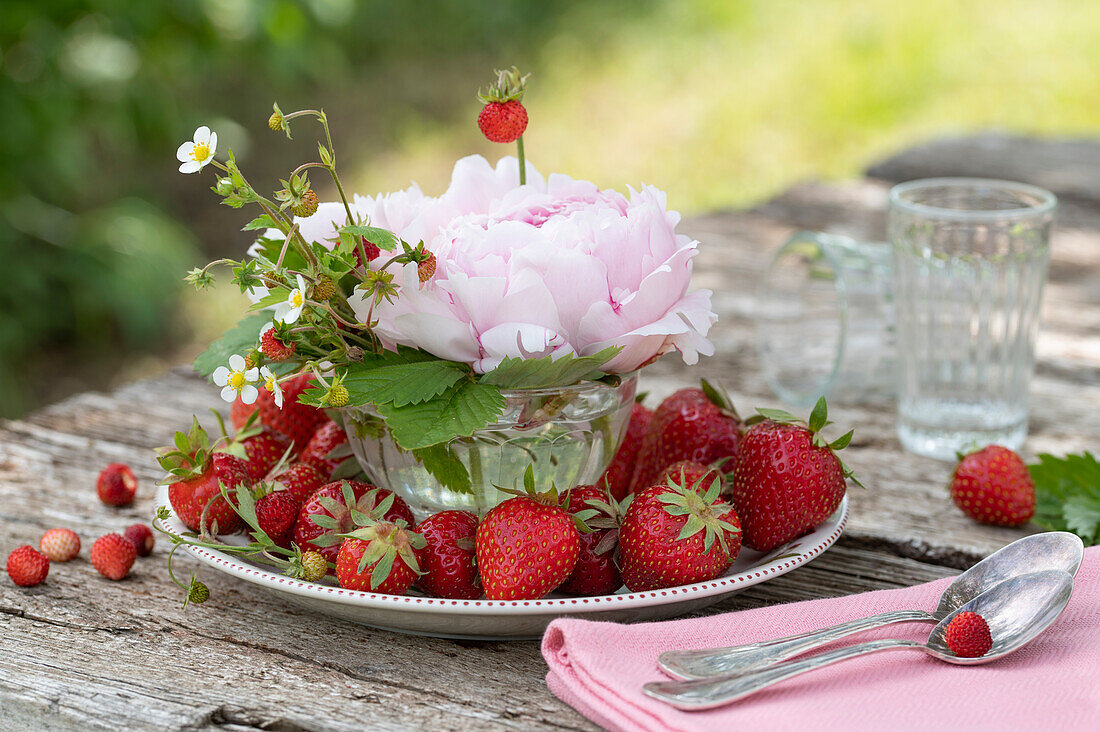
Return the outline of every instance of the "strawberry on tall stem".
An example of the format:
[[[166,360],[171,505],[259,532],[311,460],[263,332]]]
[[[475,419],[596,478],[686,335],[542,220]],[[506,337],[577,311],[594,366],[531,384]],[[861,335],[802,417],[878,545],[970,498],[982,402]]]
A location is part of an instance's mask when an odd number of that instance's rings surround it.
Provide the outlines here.
[[[511,69],[497,71],[497,81],[485,91],[479,93],[478,97],[484,106],[478,118],[479,127],[488,140],[495,142],[504,143],[516,142],[520,185],[526,185],[524,144],[522,136],[528,123],[528,116],[522,100],[530,74],[521,75],[514,65]]]

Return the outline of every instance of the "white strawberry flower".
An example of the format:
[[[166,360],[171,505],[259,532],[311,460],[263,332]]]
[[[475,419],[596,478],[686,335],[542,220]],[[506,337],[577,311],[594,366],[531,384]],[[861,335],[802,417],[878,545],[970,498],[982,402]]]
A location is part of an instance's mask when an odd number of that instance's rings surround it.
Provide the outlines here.
[[[228,367],[223,366],[219,367],[213,372],[212,377],[215,384],[222,387],[221,398],[228,402],[232,402],[239,396],[242,402],[246,404],[251,404],[255,402],[258,396],[258,391],[253,384],[258,378],[260,371],[256,368],[246,369],[247,364],[242,356],[235,354],[229,358]]]
[[[284,396],[276,375],[266,366],[260,368],[260,375],[264,381],[264,385],[267,390],[273,394],[274,402],[278,408],[282,409]]]
[[[182,143],[177,150],[177,159],[182,163],[179,168],[179,172],[187,174],[199,171],[213,160],[217,144],[217,132],[212,132],[208,126],[200,126],[194,133],[193,140]]]
[[[297,275],[297,288],[291,290],[285,302],[280,304],[277,308],[274,315],[275,320],[288,324],[292,324],[296,322],[300,316],[305,304],[306,298],[306,283],[301,275]]]

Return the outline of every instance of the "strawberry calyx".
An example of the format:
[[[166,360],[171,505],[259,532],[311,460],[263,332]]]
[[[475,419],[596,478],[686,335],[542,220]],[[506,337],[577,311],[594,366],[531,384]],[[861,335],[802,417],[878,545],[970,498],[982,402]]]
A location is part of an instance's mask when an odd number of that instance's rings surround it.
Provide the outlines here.
[[[719,408],[724,415],[740,421],[742,421],[734,406],[732,399],[727,391],[720,385],[713,384],[705,379],[701,379],[700,386],[709,401]]]
[[[375,565],[371,573],[370,585],[372,590],[377,589],[388,577],[393,567],[394,562],[398,557],[418,576],[423,574],[419,567],[416,556],[416,551],[427,547],[427,542],[423,535],[409,530],[405,520],[400,519],[395,522],[376,521],[346,534],[339,535],[344,539],[356,539],[366,542],[367,546],[358,564],[357,571],[362,573],[369,564]]]
[[[540,504],[561,509],[569,515],[578,531],[583,534],[591,533],[597,529],[589,525],[577,514],[571,514],[567,510],[571,488],[562,493],[558,491],[555,484],[551,483],[548,489],[544,491],[536,491],[533,466],[529,465],[524,473],[522,489],[493,486],[498,490],[513,496],[527,498]]]
[[[514,65],[511,69],[503,70],[496,70],[497,76],[496,82],[483,91],[479,91],[478,98],[483,104],[498,103],[504,103],[510,101],[521,101],[526,90],[526,84],[531,74],[521,75]]]
[[[212,442],[200,425],[197,418],[193,416],[193,422],[188,432],[177,431],[174,436],[173,445],[157,448],[157,463],[169,474],[158,482],[157,485],[166,485],[199,477],[203,474],[213,453],[217,451],[228,452],[237,457],[243,457],[244,453],[243,447],[226,447],[224,437]]]
[[[686,522],[675,540],[683,540],[704,531],[704,552],[709,552],[715,541],[718,541],[724,552],[728,553],[727,536],[741,532],[740,528],[721,518],[730,508],[729,504],[719,501],[721,482],[715,482],[702,494],[698,490],[706,479],[705,475],[692,486],[681,486],[671,482],[665,485],[666,491],[656,496],[657,500],[664,504],[664,509],[670,516],[687,516]]]
[[[849,445],[854,435],[854,429],[849,431],[831,442],[827,441],[820,432],[827,426],[835,423],[828,419],[827,406],[825,397],[821,396],[815,405],[808,419],[804,421],[788,412],[779,409],[757,408],[757,413],[744,422],[747,427],[765,421],[770,421],[775,423],[802,426],[812,434],[812,444],[816,447],[826,449],[835,454]],[[866,488],[852,470],[837,456],[845,478],[850,480],[861,488]]]

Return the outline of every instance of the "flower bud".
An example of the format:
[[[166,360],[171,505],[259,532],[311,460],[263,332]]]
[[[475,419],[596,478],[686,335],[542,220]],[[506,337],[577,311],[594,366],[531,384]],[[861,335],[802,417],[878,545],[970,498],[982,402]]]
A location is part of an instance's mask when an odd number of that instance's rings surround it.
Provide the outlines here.
[[[223,177],[219,178],[215,186],[215,190],[218,195],[226,196],[232,193],[234,189],[233,181],[227,177]]]

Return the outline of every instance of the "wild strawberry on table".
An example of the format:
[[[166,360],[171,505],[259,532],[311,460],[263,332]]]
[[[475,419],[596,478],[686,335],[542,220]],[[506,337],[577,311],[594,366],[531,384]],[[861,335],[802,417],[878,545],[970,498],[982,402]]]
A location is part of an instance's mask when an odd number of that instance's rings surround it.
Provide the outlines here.
[[[475,539],[478,523],[477,515],[467,511],[450,510],[437,513],[420,522],[414,530],[425,539],[425,547],[416,553],[422,574],[416,581],[417,586],[433,596],[452,599],[476,599],[483,595],[475,564]]]
[[[16,585],[26,587],[34,586],[43,582],[48,574],[50,562],[46,555],[36,550],[28,544],[18,547],[9,554],[6,561],[6,570],[9,576]]]
[[[639,453],[631,483],[631,493],[659,483],[661,473],[670,465],[683,460],[689,460],[708,465],[735,457],[742,435],[742,424],[727,395],[704,381],[703,388],[687,388],[676,391],[662,402],[655,411]]]
[[[183,524],[193,531],[200,531],[200,520],[208,532],[225,534],[237,532],[242,524],[232,505],[221,495],[221,484],[232,494],[237,486],[251,486],[252,482],[246,464],[236,456],[223,452],[217,452],[218,444],[211,445],[206,433],[195,419],[189,433],[176,432],[174,446],[159,449],[158,462],[170,475],[160,483],[169,483],[169,502]]]
[[[710,580],[720,576],[732,563],[740,551],[741,541],[739,518],[731,505],[719,501],[719,485],[713,483],[706,493],[698,493],[695,486],[655,485],[634,494],[621,524],[619,536],[620,567],[625,585],[632,591],[646,591]]]
[[[960,613],[954,617],[945,629],[945,642],[949,649],[957,656],[967,658],[972,658],[984,656],[992,646],[991,632],[985,619],[979,614],[968,611]]]
[[[288,491],[299,504],[303,503],[327,482],[327,478],[317,471],[313,466],[300,462],[292,465],[274,478],[274,483]]]
[[[852,436],[851,431],[829,444],[819,431],[828,424],[826,403],[823,397],[818,402],[806,424],[782,410],[759,409],[760,416],[749,420],[752,424],[741,441],[737,456],[734,460],[731,481],[732,499],[742,523],[744,544],[760,551],[769,551],[812,530],[835,511],[845,494],[847,477],[857,481],[835,453],[848,445]]]
[[[476,558],[486,597],[491,600],[516,600],[541,598],[561,585],[571,574],[579,554],[580,536],[573,517],[561,507],[561,500],[555,489],[540,494],[534,492],[533,472],[529,468],[524,479],[528,494],[511,498],[494,507],[483,518],[476,534]]]
[[[318,551],[330,562],[336,561],[341,541],[340,534],[346,534],[355,528],[355,516],[349,510],[349,504],[360,514],[369,515],[382,505],[387,507],[378,518],[390,522],[401,520],[411,526],[414,522],[412,512],[404,501],[388,490],[358,481],[339,481],[324,485],[303,503],[294,526],[293,540],[304,551],[312,549]]]
[[[633,406],[627,429],[619,448],[598,484],[602,482],[607,485],[614,500],[621,501],[628,494],[636,460],[654,412],[638,401]]]
[[[301,374],[282,383],[283,403],[281,409],[275,402],[274,394],[266,389],[259,389],[259,394],[254,405],[238,405],[239,399],[234,402],[231,408],[231,420],[238,429],[243,426],[248,418],[254,411],[258,411],[260,422],[266,427],[292,442],[296,453],[305,447],[316,428],[327,418],[323,411],[317,408],[297,402],[299,395],[309,387],[313,377],[308,374]]]
[[[962,457],[954,472],[950,486],[952,500],[967,516],[981,523],[1004,526],[1017,526],[1025,524],[1033,518],[1036,501],[1035,485],[1027,466],[1016,453],[1002,446],[991,445]]]
[[[663,473],[660,479],[661,484],[673,482],[677,485],[686,487],[697,486],[697,491],[705,493],[716,482],[719,486],[720,493],[724,485],[721,474],[717,469],[709,467],[695,461],[685,460],[670,465]]]
[[[98,496],[103,503],[114,506],[126,506],[133,502],[137,487],[137,480],[129,466],[121,463],[111,463],[104,468],[98,476],[96,486]]]
[[[416,553],[425,546],[424,537],[407,529],[407,525],[402,520],[395,523],[382,521],[355,530],[340,545],[336,562],[336,576],[340,586],[349,589],[391,594],[404,594],[413,584],[420,573]]]
[[[578,558],[570,575],[560,587],[561,591],[569,594],[587,596],[610,594],[619,589],[624,583],[615,561],[615,549],[618,539],[618,507],[615,501],[610,499],[607,490],[598,486],[577,486],[569,491],[567,510],[587,525],[592,531],[580,534]]]
[[[152,531],[147,525],[141,523],[137,523],[128,527],[122,536],[134,544],[138,557],[145,557],[151,554],[155,544],[155,540]]]
[[[90,551],[90,560],[94,568],[102,575],[112,580],[121,580],[127,575],[137,557],[137,551],[133,543],[116,533],[111,533],[98,538],[93,544]]]
[[[64,562],[72,560],[79,554],[81,543],[79,536],[71,530],[66,528],[54,528],[45,532],[39,541],[39,550],[52,562]]]
[[[341,426],[332,420],[328,420],[321,425],[313,435],[299,456],[299,461],[310,465],[318,471],[327,481],[336,469],[347,457],[328,458],[329,454],[338,447],[347,443],[347,434]]]

